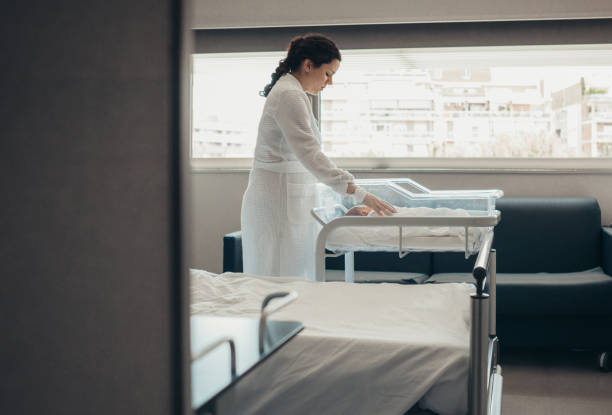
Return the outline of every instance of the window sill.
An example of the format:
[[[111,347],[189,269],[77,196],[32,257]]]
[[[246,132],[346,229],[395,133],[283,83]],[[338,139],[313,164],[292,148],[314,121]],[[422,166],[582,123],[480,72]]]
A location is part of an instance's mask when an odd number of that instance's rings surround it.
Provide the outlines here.
[[[333,161],[340,167],[355,172],[376,172],[399,173],[408,172],[413,173],[426,172],[437,173],[475,173],[492,174],[515,173],[568,174],[612,174],[612,158],[547,158],[535,159],[501,158],[334,158]],[[198,159],[191,159],[191,173],[228,173],[249,171],[252,164],[252,158],[213,158],[207,159],[202,158]]]

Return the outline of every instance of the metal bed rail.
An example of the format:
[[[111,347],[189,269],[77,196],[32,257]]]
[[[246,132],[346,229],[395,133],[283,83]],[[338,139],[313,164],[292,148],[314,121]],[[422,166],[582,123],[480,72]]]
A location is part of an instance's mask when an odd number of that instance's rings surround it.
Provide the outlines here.
[[[267,318],[273,313],[284,307],[296,299],[298,295],[294,290],[286,292],[277,292],[267,295],[262,302],[259,321],[258,342],[259,353],[264,354]],[[230,349],[230,367],[232,379],[236,377],[237,372],[236,347],[234,339],[228,336],[224,336],[215,340],[201,350],[191,358],[192,362],[197,361],[217,348],[227,342]],[[269,306],[268,305],[273,299],[280,299]]]
[[[266,324],[268,316],[284,307],[296,299],[298,295],[296,291],[291,290],[287,292],[278,292],[267,295],[262,302],[259,322],[258,339],[258,348],[260,354],[265,354]],[[268,305],[272,300],[277,298],[280,299],[269,306]]]
[[[471,296],[471,316],[470,357],[468,391],[468,414],[473,415],[492,415],[501,413],[501,399],[503,380],[498,362],[498,351],[499,343],[496,333],[496,252],[492,247],[494,233],[491,229],[484,238],[473,269],[473,275],[476,281],[476,293]],[[489,275],[489,294],[484,293],[487,277]]]
[[[197,361],[223,344],[228,343],[230,350],[230,364],[231,378],[233,379],[237,376],[236,353],[236,347],[233,338],[228,336],[224,336],[216,340],[200,351],[194,356],[191,359],[192,362]]]

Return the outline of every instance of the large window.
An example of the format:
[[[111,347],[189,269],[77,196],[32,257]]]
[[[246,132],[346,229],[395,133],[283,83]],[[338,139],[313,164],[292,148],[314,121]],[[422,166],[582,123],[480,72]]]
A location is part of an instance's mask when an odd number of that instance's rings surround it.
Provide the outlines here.
[[[434,158],[599,158],[612,156],[612,45],[575,46],[476,47],[346,50],[333,86],[325,89],[319,99],[324,152],[334,157]],[[200,158],[251,157],[257,136],[257,125],[265,100],[259,95],[284,52],[199,54],[193,60],[192,157]]]
[[[258,123],[265,100],[259,93],[269,81],[271,74],[275,69],[283,52],[276,53],[251,53],[195,55],[193,61],[192,98],[192,158],[252,157],[256,140]]]

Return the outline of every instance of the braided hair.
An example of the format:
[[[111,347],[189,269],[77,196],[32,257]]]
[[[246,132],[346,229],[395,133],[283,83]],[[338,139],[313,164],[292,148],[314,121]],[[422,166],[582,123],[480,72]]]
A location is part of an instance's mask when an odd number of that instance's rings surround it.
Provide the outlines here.
[[[321,34],[312,33],[293,38],[289,44],[286,57],[279,61],[279,65],[271,75],[271,82],[264,87],[263,91],[260,91],[260,96],[267,97],[274,85],[282,75],[299,70],[302,64],[305,59],[310,59],[317,68],[323,64],[329,63],[335,59],[341,61],[341,55],[336,45],[332,40]]]

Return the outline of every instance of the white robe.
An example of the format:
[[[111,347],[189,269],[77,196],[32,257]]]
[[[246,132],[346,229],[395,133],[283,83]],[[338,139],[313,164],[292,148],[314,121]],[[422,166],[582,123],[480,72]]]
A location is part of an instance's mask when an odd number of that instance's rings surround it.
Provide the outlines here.
[[[346,194],[347,185],[354,181],[354,177],[346,171],[336,167],[321,150],[321,136],[308,96],[297,79],[293,75],[285,74],[276,83],[266,99],[259,126],[253,164],[247,189],[243,197],[241,213],[241,222],[244,272],[250,274],[276,276],[296,276],[314,279],[315,242],[319,227],[309,212],[316,204],[316,181],[322,182],[341,194]]]

